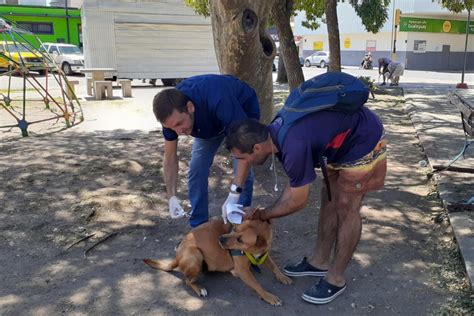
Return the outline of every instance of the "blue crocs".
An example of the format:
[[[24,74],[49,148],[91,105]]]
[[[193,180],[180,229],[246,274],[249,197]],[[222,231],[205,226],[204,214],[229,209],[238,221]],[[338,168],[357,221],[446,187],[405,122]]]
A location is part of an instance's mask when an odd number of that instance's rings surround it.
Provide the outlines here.
[[[346,288],[346,284],[341,287],[336,286],[329,283],[323,279],[321,279],[320,282],[314,285],[303,293],[302,299],[310,303],[315,304],[325,304],[330,302],[334,300],[338,296],[343,293]]]
[[[295,264],[285,266],[283,269],[283,273],[288,276],[294,277],[307,276],[323,277],[327,274],[327,270],[325,270],[319,269],[311,265],[307,262],[307,257],[304,257],[301,261]]]

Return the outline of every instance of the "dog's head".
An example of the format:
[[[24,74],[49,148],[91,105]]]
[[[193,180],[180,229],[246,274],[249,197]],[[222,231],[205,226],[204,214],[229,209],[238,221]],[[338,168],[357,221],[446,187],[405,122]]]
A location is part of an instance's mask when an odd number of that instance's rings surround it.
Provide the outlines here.
[[[219,241],[221,245],[224,249],[245,251],[256,254],[257,253],[263,253],[271,248],[272,234],[271,226],[269,221],[253,220],[246,220],[241,224],[236,226],[234,230],[228,234],[222,235],[220,236]]]

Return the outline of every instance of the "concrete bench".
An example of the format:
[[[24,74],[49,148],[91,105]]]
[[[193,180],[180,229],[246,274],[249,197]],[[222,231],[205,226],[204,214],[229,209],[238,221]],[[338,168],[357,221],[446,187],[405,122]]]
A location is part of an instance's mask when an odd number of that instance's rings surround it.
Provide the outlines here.
[[[76,94],[75,93],[75,86],[79,84],[79,81],[75,80],[68,80],[66,84],[66,94],[70,100],[75,99]]]
[[[86,82],[87,94],[89,95],[93,95],[93,86],[94,80],[91,78],[86,78]]]
[[[105,81],[94,81],[94,85],[95,99],[97,100],[101,100],[106,98],[107,96],[107,99],[112,99],[113,96],[112,83],[111,81],[107,81],[103,80]]]
[[[122,92],[122,96],[125,97],[132,97],[132,93],[131,80],[127,79],[119,79],[118,82],[121,86]]]

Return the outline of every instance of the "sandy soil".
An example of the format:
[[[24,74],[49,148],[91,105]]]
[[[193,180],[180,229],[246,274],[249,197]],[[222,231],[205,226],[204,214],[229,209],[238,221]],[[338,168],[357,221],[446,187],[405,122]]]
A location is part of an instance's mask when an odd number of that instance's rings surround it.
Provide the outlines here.
[[[180,274],[153,270],[143,264],[140,259],[149,257],[171,258],[176,242],[189,230],[185,220],[170,220],[167,216],[167,202],[161,172],[163,142],[159,131],[116,130],[94,131],[78,128],[39,137],[2,140],[0,148],[0,315],[54,315],[58,314],[131,315],[178,315],[193,312],[216,315],[241,315],[260,314],[283,315],[324,313],[366,315],[392,314],[417,315],[445,312],[468,313],[471,306],[467,283],[452,232],[433,187],[426,176],[428,170],[417,165],[424,156],[411,124],[404,112],[402,99],[381,96],[368,104],[383,118],[389,143],[389,172],[384,190],[367,196],[362,212],[364,225],[361,241],[347,272],[348,290],[330,305],[314,306],[300,300],[301,293],[318,279],[312,278],[299,278],[290,286],[279,284],[267,270],[256,277],[263,286],[284,300],[283,307],[272,307],[263,302],[241,282],[229,274],[213,273],[205,276],[201,281],[210,294],[206,299],[198,298],[183,283]],[[272,254],[278,265],[299,260],[311,251],[316,234],[319,198],[317,181],[313,186],[309,206],[294,215],[274,221],[275,238]],[[210,177],[211,214],[218,215],[231,178],[230,159],[223,150],[216,158]],[[267,164],[256,169],[255,203],[265,205],[275,200],[274,180]],[[180,143],[180,198],[186,199],[186,173],[192,139],[184,138]],[[138,111],[121,103],[115,110],[122,117]],[[96,241],[108,236],[107,240],[85,253]],[[279,168],[279,183],[285,183],[285,177]],[[71,246],[76,241],[88,236],[92,237]]]

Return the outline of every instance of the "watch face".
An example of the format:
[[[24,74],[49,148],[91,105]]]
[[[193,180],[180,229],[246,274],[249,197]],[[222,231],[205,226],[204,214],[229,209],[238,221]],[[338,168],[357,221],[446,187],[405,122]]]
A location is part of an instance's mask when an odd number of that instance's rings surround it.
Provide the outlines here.
[[[234,184],[232,184],[231,187],[231,191],[233,192],[240,193],[242,192],[242,188]]]

